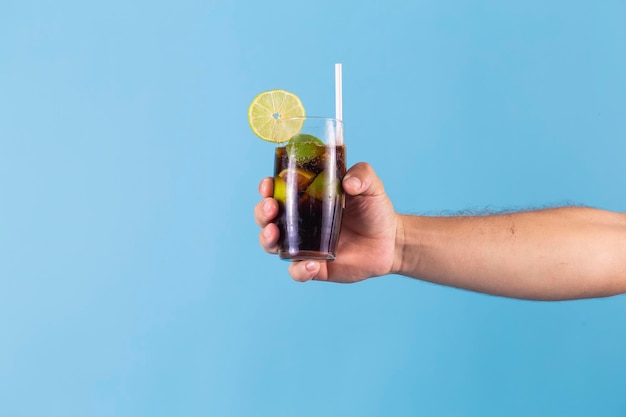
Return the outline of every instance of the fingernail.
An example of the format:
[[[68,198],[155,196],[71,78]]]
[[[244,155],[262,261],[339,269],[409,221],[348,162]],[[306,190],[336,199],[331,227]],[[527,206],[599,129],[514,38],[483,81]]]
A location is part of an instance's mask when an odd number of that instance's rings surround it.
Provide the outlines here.
[[[316,262],[312,261],[308,261],[305,265],[305,269],[309,272],[316,272],[318,269],[318,265]]]
[[[269,200],[266,200],[263,205],[263,209],[264,213],[268,214],[270,213],[272,208],[271,209],[271,204]]]
[[[359,191],[362,185],[361,180],[356,177],[351,177],[346,180],[354,190]]]

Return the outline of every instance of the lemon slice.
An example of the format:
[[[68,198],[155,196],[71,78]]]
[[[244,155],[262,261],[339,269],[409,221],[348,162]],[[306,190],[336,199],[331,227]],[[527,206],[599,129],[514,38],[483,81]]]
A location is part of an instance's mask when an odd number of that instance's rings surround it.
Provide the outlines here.
[[[276,89],[263,92],[255,97],[249,107],[248,112],[248,121],[253,132],[259,137],[264,140],[277,143],[288,141],[293,136],[299,132],[305,119],[289,119],[296,117],[305,117],[305,110],[299,98],[294,94],[284,90]]]

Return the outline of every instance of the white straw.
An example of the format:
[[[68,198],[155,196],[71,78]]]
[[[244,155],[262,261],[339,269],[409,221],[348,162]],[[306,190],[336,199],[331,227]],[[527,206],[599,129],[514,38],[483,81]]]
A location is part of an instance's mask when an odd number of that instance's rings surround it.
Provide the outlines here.
[[[335,93],[336,115],[336,119],[342,121],[342,64],[336,62],[335,67]]]
[[[342,122],[342,64],[336,62],[335,67],[335,95],[336,115],[336,119]],[[339,123],[337,134],[336,143],[339,145],[343,145],[343,134],[342,123]]]

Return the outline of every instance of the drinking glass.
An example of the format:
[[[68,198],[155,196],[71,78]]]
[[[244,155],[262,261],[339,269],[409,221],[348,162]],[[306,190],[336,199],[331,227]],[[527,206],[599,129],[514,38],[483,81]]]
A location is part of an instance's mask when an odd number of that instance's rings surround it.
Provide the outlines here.
[[[279,212],[276,223],[280,230],[279,255],[281,259],[292,260],[314,259],[323,260],[335,260],[337,247],[345,202],[345,198],[341,183],[346,171],[346,153],[343,138],[343,123],[338,119],[320,117],[284,118],[281,122],[298,132],[289,141],[279,144],[275,151],[274,186],[274,197],[279,203]]]

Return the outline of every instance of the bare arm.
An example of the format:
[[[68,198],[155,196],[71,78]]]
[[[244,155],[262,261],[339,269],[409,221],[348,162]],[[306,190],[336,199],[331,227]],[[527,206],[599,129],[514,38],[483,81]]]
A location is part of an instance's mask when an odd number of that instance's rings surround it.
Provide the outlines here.
[[[558,300],[609,296],[626,292],[626,214],[581,207],[568,207],[485,216],[428,217],[397,214],[385,191],[382,183],[369,164],[359,163],[352,167],[344,179],[343,187],[346,192],[346,207],[336,260],[332,262],[303,261],[290,263],[289,272],[296,281],[318,280],[348,283],[394,273],[445,285],[507,297],[543,300]],[[278,211],[276,202],[271,198],[273,185],[269,177],[261,182],[259,190],[264,199],[255,206],[255,218],[261,228],[260,243],[267,252],[276,254],[279,229],[272,222]]]
[[[626,215],[596,209],[577,207],[560,208],[489,216],[463,217],[427,217],[399,215],[396,243],[396,255],[393,272],[441,284],[492,294],[510,297],[545,300],[571,299],[608,296],[626,292]]]

